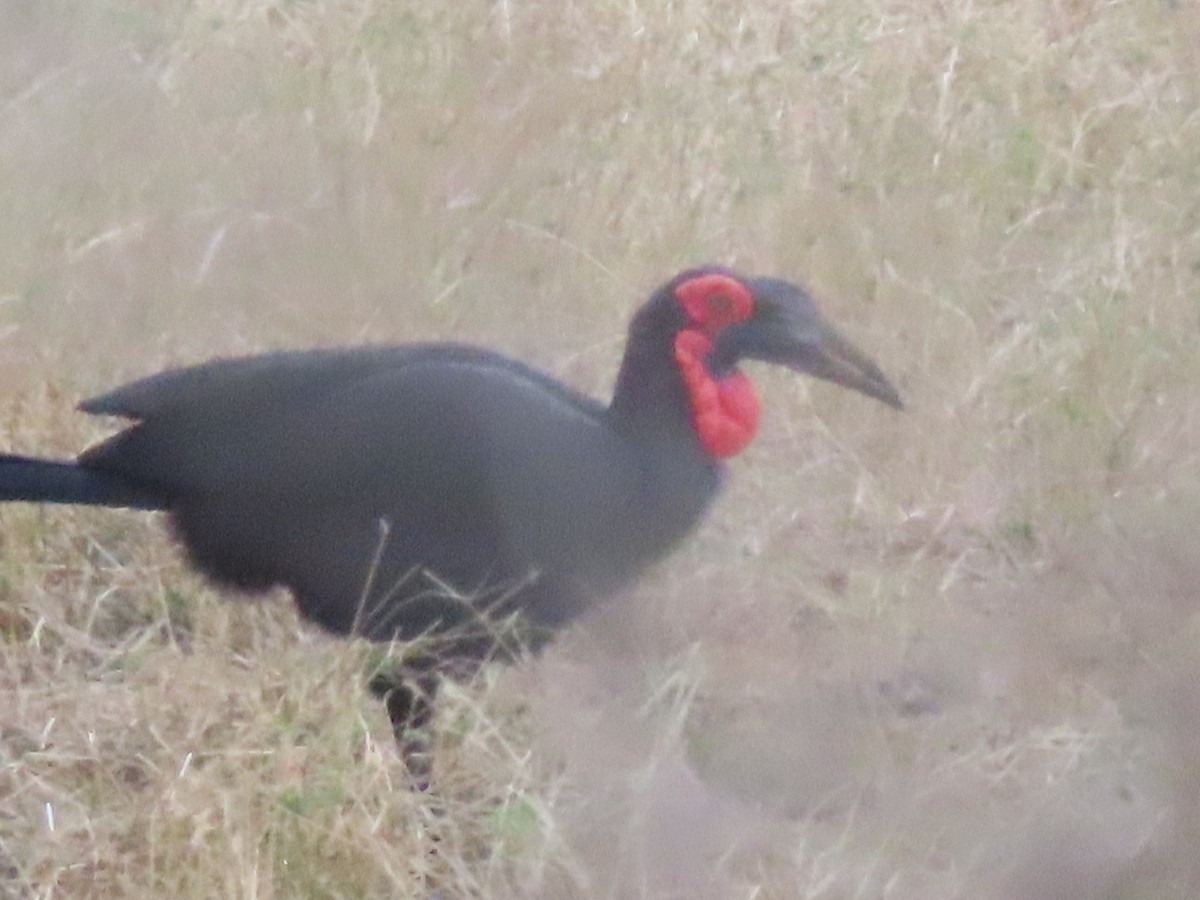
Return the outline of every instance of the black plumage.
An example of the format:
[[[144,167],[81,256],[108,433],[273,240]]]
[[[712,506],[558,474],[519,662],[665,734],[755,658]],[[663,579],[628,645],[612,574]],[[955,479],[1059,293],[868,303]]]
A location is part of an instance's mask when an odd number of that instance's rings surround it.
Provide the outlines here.
[[[739,450],[757,425],[757,400],[737,365],[744,359],[760,359],[812,373],[899,407],[899,397],[878,368],[823,320],[803,289],[775,279],[749,279],[713,266],[682,273],[657,291],[635,316],[611,404],[602,405],[522,363],[470,345],[435,344],[289,352],[212,362],[148,377],[82,404],[87,413],[125,417],[134,424],[69,463],[0,455],[0,499],[165,509],[195,564],[220,583],[253,590],[281,584],[292,590],[303,614],[330,631],[380,640],[442,634],[449,656],[477,658],[495,644],[494,615],[517,612],[536,642],[669,551],[697,524],[719,489],[723,457]]]

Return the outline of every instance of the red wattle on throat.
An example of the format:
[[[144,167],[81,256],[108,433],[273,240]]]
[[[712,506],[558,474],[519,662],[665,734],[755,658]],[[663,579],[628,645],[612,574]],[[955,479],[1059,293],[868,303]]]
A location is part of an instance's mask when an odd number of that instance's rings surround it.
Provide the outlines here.
[[[757,431],[761,412],[756,392],[748,377],[738,370],[717,379],[706,366],[705,359],[712,349],[712,341],[700,331],[689,329],[677,333],[674,344],[674,357],[687,390],[692,422],[702,446],[712,457],[722,459],[735,455],[748,445]]]

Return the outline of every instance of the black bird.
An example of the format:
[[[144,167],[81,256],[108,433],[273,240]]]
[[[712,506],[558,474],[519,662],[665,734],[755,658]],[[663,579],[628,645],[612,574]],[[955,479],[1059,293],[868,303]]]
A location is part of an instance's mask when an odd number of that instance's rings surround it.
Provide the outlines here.
[[[415,664],[419,687],[394,692],[388,705],[399,737],[407,725],[425,723],[437,668],[482,658],[502,639],[496,618],[515,614],[533,645],[673,548],[699,522],[719,488],[724,460],[751,441],[759,421],[758,397],[738,366],[744,359],[776,363],[856,390],[898,409],[900,396],[875,364],[823,319],[804,289],[775,278],[746,278],[720,267],[684,271],[655,292],[634,317],[612,400],[607,406],[581,395],[533,368],[484,349],[447,343],[286,352],[212,362],[153,375],[81,404],[83,412],[130,418],[134,424],[69,462],[0,454],[0,501],[48,502],[166,510],[195,565],[218,582],[250,590],[286,585],[305,616],[332,632],[382,640],[440,636],[438,661]]]

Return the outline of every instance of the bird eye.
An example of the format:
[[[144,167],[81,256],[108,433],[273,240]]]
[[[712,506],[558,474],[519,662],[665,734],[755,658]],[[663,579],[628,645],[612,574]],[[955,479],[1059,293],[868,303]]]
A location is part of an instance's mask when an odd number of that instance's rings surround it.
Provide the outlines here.
[[[736,322],[747,319],[753,314],[754,304],[753,296],[745,284],[733,277],[722,273],[703,273],[687,279],[675,287],[674,294],[693,324],[711,335]]]

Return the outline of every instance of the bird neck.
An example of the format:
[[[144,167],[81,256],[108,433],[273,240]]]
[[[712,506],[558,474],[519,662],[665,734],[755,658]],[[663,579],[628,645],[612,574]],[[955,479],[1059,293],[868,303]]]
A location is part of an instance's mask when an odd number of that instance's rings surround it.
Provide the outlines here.
[[[678,457],[695,450],[711,461],[725,459],[744,449],[757,431],[760,413],[758,399],[750,380],[737,369],[718,377],[708,367],[705,359],[712,347],[711,340],[699,331],[685,329],[671,333],[632,333],[618,377],[608,415],[614,428],[642,444],[663,449],[668,455]]]
[[[617,378],[607,416],[614,429],[631,440],[649,445],[687,446],[696,444],[696,434],[691,422],[688,392],[673,358],[673,352],[669,342],[634,333],[630,338]]]
[[[639,502],[629,509],[628,531],[638,544],[637,552],[649,559],[658,557],[694,528],[720,489],[723,466],[703,445],[693,423],[687,387],[673,359],[669,341],[655,347],[631,342],[620,370],[611,403],[606,412],[610,427],[635,449],[641,473]]]

